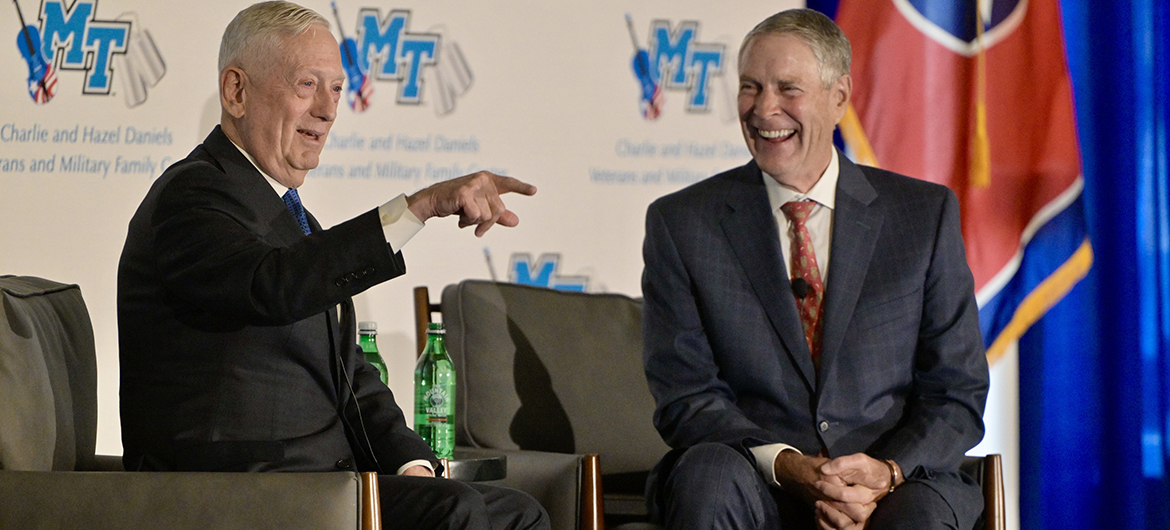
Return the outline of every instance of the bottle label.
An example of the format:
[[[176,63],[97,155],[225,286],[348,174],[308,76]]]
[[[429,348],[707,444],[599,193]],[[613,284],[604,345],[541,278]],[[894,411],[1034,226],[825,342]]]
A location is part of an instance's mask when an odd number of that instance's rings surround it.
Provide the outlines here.
[[[425,414],[429,416],[427,420],[431,422],[447,422],[449,397],[445,389],[441,387],[433,387],[427,391],[424,397],[426,405],[425,410]]]

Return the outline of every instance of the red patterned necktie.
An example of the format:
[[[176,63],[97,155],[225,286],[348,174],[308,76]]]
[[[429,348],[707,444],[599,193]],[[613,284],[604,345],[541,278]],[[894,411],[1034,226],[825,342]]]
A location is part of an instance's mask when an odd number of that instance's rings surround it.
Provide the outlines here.
[[[795,288],[794,292],[803,327],[814,365],[819,368],[821,349],[821,333],[823,325],[822,315],[824,284],[817,264],[811,236],[805,224],[815,203],[810,201],[787,202],[780,207],[786,217],[794,226],[791,251],[792,263],[791,273],[794,283],[801,278],[808,284],[805,289]],[[797,296],[798,292],[804,296]]]

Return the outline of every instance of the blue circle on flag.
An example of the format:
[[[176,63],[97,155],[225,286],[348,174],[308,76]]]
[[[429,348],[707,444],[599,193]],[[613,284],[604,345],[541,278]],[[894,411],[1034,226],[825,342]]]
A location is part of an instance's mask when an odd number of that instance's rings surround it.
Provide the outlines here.
[[[984,27],[984,32],[989,31],[1007,19],[1023,0],[964,0],[908,0],[909,4],[914,7],[916,11],[942,29],[962,41],[970,43],[976,39],[977,33],[976,23],[979,19],[977,13],[981,4],[990,4],[990,20]]]

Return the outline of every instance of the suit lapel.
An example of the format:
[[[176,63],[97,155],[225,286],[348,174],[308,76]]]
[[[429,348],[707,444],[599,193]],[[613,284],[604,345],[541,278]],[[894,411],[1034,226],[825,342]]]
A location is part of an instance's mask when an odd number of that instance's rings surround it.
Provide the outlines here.
[[[287,246],[304,236],[296,220],[289,211],[285,203],[255,166],[235,147],[217,125],[204,141],[204,146],[213,157],[229,178],[238,179],[247,190],[249,204],[255,212],[263,232],[275,234],[275,242]],[[319,225],[313,228],[319,230]]]
[[[776,226],[758,166],[753,162],[740,169],[731,182],[727,196],[727,204],[732,211],[720,223],[736,257],[777,334],[780,338],[793,362],[797,366],[810,389],[815,388],[815,371],[801,325],[781,251]]]
[[[839,152],[840,170],[833,224],[832,247],[824,305],[825,322],[822,335],[821,376],[830,373],[840,357],[840,348],[857,303],[859,294],[867,273],[883,220],[883,215],[870,205],[878,195],[860,169]]]

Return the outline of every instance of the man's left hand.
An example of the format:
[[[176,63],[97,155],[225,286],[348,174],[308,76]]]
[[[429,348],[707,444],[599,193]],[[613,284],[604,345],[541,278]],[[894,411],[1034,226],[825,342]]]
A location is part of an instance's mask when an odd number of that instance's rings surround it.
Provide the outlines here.
[[[889,493],[893,477],[887,464],[862,453],[858,453],[832,459],[822,465],[820,471],[827,478],[820,490],[832,500],[818,502],[816,506],[818,524],[825,529],[842,529],[863,528],[878,501]]]
[[[865,503],[876,502],[889,493],[893,477],[889,466],[884,462],[861,453],[857,453],[832,459],[822,465],[821,471],[824,475],[838,477],[840,482],[826,486],[825,493],[834,499],[842,502]]]
[[[511,192],[530,196],[536,193],[536,187],[513,178],[482,171],[470,175],[438,183],[407,197],[408,208],[422,222],[431,217],[442,217],[459,214],[459,227],[476,226],[475,233],[478,238],[495,224],[511,227],[518,225],[519,218],[505,207],[500,195]]]

